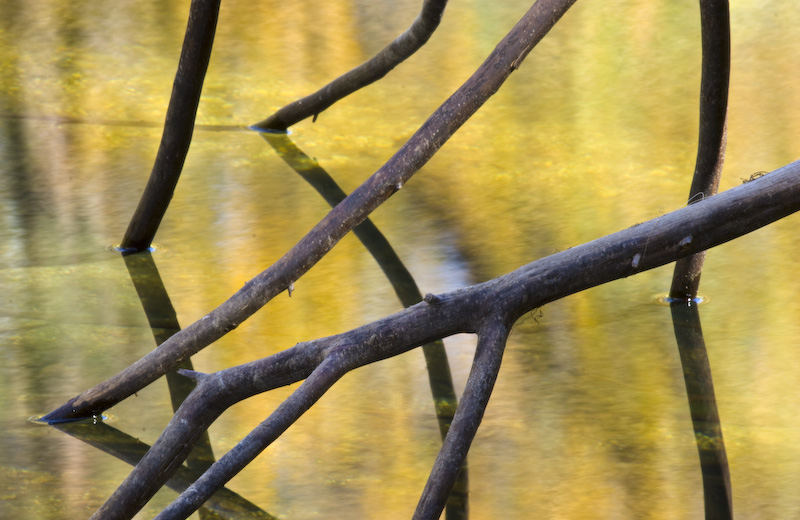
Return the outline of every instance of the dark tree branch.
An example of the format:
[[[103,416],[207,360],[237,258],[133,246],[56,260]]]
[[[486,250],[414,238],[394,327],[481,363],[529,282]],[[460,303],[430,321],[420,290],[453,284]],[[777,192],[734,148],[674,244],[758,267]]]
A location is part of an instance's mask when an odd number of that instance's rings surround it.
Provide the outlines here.
[[[327,354],[325,358],[301,385],[264,421],[214,464],[170,505],[157,516],[156,520],[182,519],[187,518],[227,482],[242,470],[296,421],[331,388],[334,383],[356,366],[351,366],[352,357],[346,355],[343,348],[339,347]]]
[[[414,279],[386,238],[368,217],[360,224],[354,228],[353,232],[373,257],[392,285],[403,306],[408,307],[422,301],[422,295]],[[282,159],[317,191],[332,208],[346,198],[346,194],[329,174],[313,159],[300,150],[286,134],[263,132],[262,136],[275,150]],[[442,341],[436,341],[422,346],[429,375],[429,380],[439,420],[441,435],[444,438],[457,406],[457,401],[446,353]]]
[[[508,274],[484,283],[428,298],[423,302],[392,315],[343,334],[301,343],[263,359],[200,377],[197,387],[182,405],[160,437],[107,504],[144,504],[181,463],[200,435],[224,409],[247,397],[299,381],[309,376],[332,354],[337,355],[335,377],[340,377],[339,368],[345,366],[351,369],[401,354],[432,340],[459,333],[480,333],[488,319],[512,324],[522,315],[555,300],[598,285],[657,267],[739,237],[800,210],[800,165],[798,161],[758,179],[644,223],[536,261]],[[262,427],[284,431],[303,403],[293,402],[294,415],[273,414],[274,424]],[[309,400],[319,398],[312,392]]]
[[[210,59],[221,0],[192,0],[186,32],[159,148],[150,177],[120,246],[123,251],[141,251],[149,248],[170,202],[183,167],[191,142],[195,118],[204,79]]]
[[[180,327],[175,311],[150,251],[143,251],[132,254],[122,254],[123,258],[148,320],[157,346],[179,331]],[[173,411],[176,411],[195,387],[194,381],[171,370],[165,375],[170,395]],[[215,459],[207,431],[194,448],[187,460],[187,466],[201,474]],[[190,370],[194,369],[191,360],[187,359],[179,364],[179,368]]]
[[[732,496],[729,469],[715,397],[710,365],[702,333],[697,305],[697,295],[705,254],[701,252],[676,261],[670,294],[672,318],[682,366],[703,479],[706,519],[727,520],[732,518]],[[689,197],[689,204],[717,193],[725,155],[726,141],[726,122],[730,69],[730,25],[728,0],[700,0],[702,39],[702,71],[700,105],[700,124],[696,165]]]
[[[728,0],[700,0],[702,44],[702,62],[700,104],[700,123],[697,154],[695,170],[688,200],[690,204],[716,193],[721,175],[726,147],[726,122],[730,69],[730,25]],[[705,256],[705,252],[676,261],[669,297],[675,300],[690,300],[696,298],[703,264]]]
[[[472,367],[463,396],[448,434],[434,464],[413,517],[414,520],[435,520],[439,518],[457,478],[464,464],[473,439],[481,422],[499,371],[506,342],[510,329],[509,325],[495,318],[481,327],[478,333],[478,342]]]
[[[360,224],[354,228],[353,232],[374,258],[392,285],[403,306],[407,307],[422,301],[422,296],[414,279],[386,238],[368,217]],[[262,132],[262,136],[286,163],[315,189],[332,208],[346,198],[346,194],[329,174],[314,160],[297,147],[286,133]],[[422,346],[427,372],[441,437],[445,438],[453,418],[458,402],[453,383],[447,353],[441,339]],[[465,518],[468,492],[468,473],[466,464],[458,476],[459,480],[446,507],[446,516],[448,520]]]
[[[424,0],[420,14],[406,31],[371,59],[339,77],[318,91],[292,103],[282,108],[268,118],[253,125],[253,129],[262,130],[286,131],[288,127],[311,116],[316,119],[317,115],[341,99],[366,86],[382,78],[398,65],[413,54],[427,42],[440,22],[448,0]]]
[[[160,346],[118,374],[79,395],[43,417],[44,422],[90,417],[101,413],[157,379],[183,361],[235,328],[305,273],[334,247],[336,243],[406,183],[438,150],[500,87],[512,72],[576,0],[538,0],[470,78],[441,106],[388,162],[339,204],[287,253],[273,265],[251,280],[229,299],[207,315],[171,337]]]

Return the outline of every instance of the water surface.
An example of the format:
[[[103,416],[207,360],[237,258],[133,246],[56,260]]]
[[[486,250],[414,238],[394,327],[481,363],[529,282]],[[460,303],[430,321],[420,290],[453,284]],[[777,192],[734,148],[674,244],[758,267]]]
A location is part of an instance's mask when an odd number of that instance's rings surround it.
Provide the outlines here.
[[[154,347],[153,335],[123,259],[107,247],[120,241],[152,165],[184,31],[188,2],[93,3],[90,7],[37,1],[2,4],[0,34],[0,391],[5,404],[0,424],[0,516],[10,518],[87,518],[131,470],[129,464],[58,430],[26,422],[129,365]],[[490,279],[532,261],[683,206],[694,166],[700,53],[697,2],[580,1],[481,111],[395,196],[372,215],[424,292],[439,292]],[[704,507],[698,459],[669,309],[654,302],[670,286],[670,266],[571,296],[521,320],[513,331],[493,398],[469,456],[471,518],[701,518]],[[155,263],[182,326],[198,320],[283,254],[329,210],[327,205],[257,134],[235,129],[252,123],[369,57],[412,22],[420,5],[402,2],[235,2],[223,6],[193,143],[180,184],[156,240]],[[800,515],[796,403],[799,392],[796,216],[709,252],[700,290],[709,302],[700,307],[732,476],[735,512],[742,518],[791,518]],[[274,516],[287,519],[334,517],[395,519],[410,518],[440,443],[422,352],[416,351],[358,370],[346,377],[274,445],[229,484],[230,489]],[[450,4],[440,28],[425,48],[381,82],[292,129],[293,141],[349,191],[377,169],[472,72],[529,6],[523,1]],[[728,155],[722,189],[736,185],[756,171],[772,170],[798,158],[800,16],[791,4],[736,2],[731,13],[734,39]],[[402,308],[383,274],[355,237],[346,238],[286,294],[192,360],[197,370],[211,371],[257,359],[308,339],[342,332]],[[172,415],[167,387],[161,380],[110,410],[110,426],[149,445]],[[238,404],[210,429],[211,448],[219,457],[289,395],[290,387]],[[475,339],[460,335],[445,341],[458,394],[462,390],[471,362]],[[140,516],[150,518],[176,496],[163,489]]]

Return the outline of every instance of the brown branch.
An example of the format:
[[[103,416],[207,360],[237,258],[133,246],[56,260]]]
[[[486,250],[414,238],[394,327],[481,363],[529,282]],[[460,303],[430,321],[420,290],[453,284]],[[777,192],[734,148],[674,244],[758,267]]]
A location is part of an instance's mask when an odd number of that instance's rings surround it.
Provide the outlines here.
[[[254,278],[224,303],[201,319],[180,331],[144,357],[116,375],[79,395],[43,417],[44,422],[96,416],[154,381],[177,365],[235,328],[305,273],[334,247],[336,243],[406,183],[438,150],[500,87],[512,72],[513,66],[537,44],[576,0],[538,0],[469,79],[441,106],[388,162],[339,204],[287,253],[273,265]]]
[[[149,248],[170,202],[182,170],[191,142],[196,114],[204,79],[210,59],[219,12],[220,0],[192,0],[187,27],[159,148],[149,179],[120,246],[123,251],[141,251]]]
[[[696,164],[688,200],[690,204],[716,193],[721,175],[726,147],[726,120],[728,99],[730,68],[730,25],[728,0],[700,0],[702,51],[702,63],[700,105],[700,123]],[[669,297],[675,300],[691,300],[696,298],[705,255],[705,252],[676,261]]]
[[[459,333],[479,333],[487,320],[497,319],[504,323],[513,323],[522,315],[555,300],[598,285],[654,268],[734,239],[800,210],[800,165],[798,161],[753,181],[644,223],[536,261],[508,274],[484,283],[439,295],[387,317],[342,334],[298,344],[269,357],[203,377],[142,461],[112,496],[103,510],[127,509],[131,503],[143,505],[177,468],[201,433],[227,407],[250,396],[299,381],[309,376],[331,355],[341,356],[336,365],[354,368],[401,354],[432,340]],[[281,416],[270,428],[286,430],[286,416]]]
[[[332,385],[351,369],[352,357],[345,354],[344,348],[340,347],[332,350],[303,383],[275,411],[221,458],[155,518],[156,520],[185,519],[194,512],[220,488],[242,470],[322,397]]]
[[[448,0],[424,0],[420,14],[406,31],[371,59],[334,80],[323,88],[282,108],[264,120],[251,127],[258,130],[286,131],[288,127],[311,116],[315,119],[320,113],[341,99],[366,86],[382,78],[398,65],[413,54],[427,42],[440,22]]]
[[[412,275],[407,269],[387,239],[368,217],[360,224],[354,228],[353,232],[373,257],[391,284],[404,308],[422,301],[422,295]],[[300,150],[286,134],[263,132],[262,136],[286,163],[318,192],[330,206],[334,207],[346,198],[346,194],[329,174],[313,159]],[[428,371],[430,384],[439,421],[441,437],[444,438],[457,405],[457,401],[446,353],[442,341],[436,341],[422,346]]]

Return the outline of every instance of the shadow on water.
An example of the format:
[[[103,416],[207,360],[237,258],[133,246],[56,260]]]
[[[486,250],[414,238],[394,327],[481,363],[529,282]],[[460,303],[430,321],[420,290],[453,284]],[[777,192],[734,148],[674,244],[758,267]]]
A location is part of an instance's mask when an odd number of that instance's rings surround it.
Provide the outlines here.
[[[87,420],[67,423],[53,424],[54,427],[98,449],[132,465],[136,465],[148,450],[150,446],[127,434],[116,429],[106,423]],[[271,519],[276,518],[227,488],[222,488],[216,492],[214,496],[206,502],[200,512],[200,518]],[[173,476],[167,481],[166,486],[179,493],[189,487],[203,472],[194,465],[188,463],[187,466],[180,466]]]
[[[156,343],[160,345],[180,330],[176,313],[157,268],[151,251],[122,252],[122,256],[145,312]],[[390,282],[403,305],[409,306],[423,300],[415,281],[386,238],[371,221],[367,220],[353,231],[378,263]],[[80,440],[133,465],[137,464],[150,446],[100,421],[87,420],[54,424],[59,429]],[[457,400],[444,343],[440,340],[423,346],[432,394],[441,436],[445,438],[457,407]],[[285,134],[262,134],[286,163],[314,187],[332,207],[347,196],[325,170],[296,147]],[[201,516],[247,518],[275,518],[229,490],[223,488],[200,511]],[[215,461],[209,437],[206,431],[180,470],[166,485],[181,493]],[[468,518],[468,474],[466,462],[450,495],[446,510],[446,519],[459,520]],[[173,410],[177,409],[193,389],[195,382],[173,371],[166,374]],[[185,360],[178,368],[193,370],[191,360]]]
[[[403,306],[408,307],[422,301],[423,297],[414,279],[386,238],[370,219],[366,220],[354,228],[353,232],[374,258],[392,285]],[[285,132],[258,132],[271,145],[286,164],[311,185],[332,208],[345,199],[347,195],[325,169],[315,160],[298,148]],[[442,440],[446,436],[458,404],[453,384],[448,358],[443,342],[438,340],[422,346],[426,363],[432,395]],[[468,474],[466,461],[451,492],[446,508],[446,519],[457,520],[468,517]]]
[[[150,251],[135,253],[123,253],[123,258],[144,310],[157,345],[161,344],[180,330],[177,316]],[[112,427],[100,420],[86,420],[49,423],[54,427],[100,450],[134,466],[141,460],[150,447],[136,438]],[[227,488],[222,488],[198,510],[201,518],[272,519],[276,518]],[[207,430],[197,443],[185,462],[167,482],[166,486],[180,494],[185,490],[215,462]],[[194,381],[171,370],[166,376],[173,410],[178,408],[195,386]],[[179,368],[194,369],[190,359],[180,363]]]
[[[715,396],[710,365],[702,332],[697,304],[691,300],[670,302],[670,306],[675,334],[678,345],[701,468],[704,494],[705,515],[707,520],[726,520],[732,518],[732,501],[729,468]]]
[[[163,128],[163,123],[139,120],[126,120],[95,118],[76,117],[59,115],[11,114],[0,114],[0,119],[11,121],[20,121],[24,120],[35,121],[41,121],[59,125],[95,125],[112,127]],[[247,127],[243,125],[223,125],[195,124],[193,128],[197,130],[217,132],[242,131],[248,131]]]
[[[136,253],[126,253],[122,255],[146,315],[157,345],[160,345],[180,330],[177,315],[161,278],[151,252],[145,251]],[[209,468],[215,460],[208,433],[206,430],[192,450],[185,463],[186,467],[173,478],[176,482],[166,484],[180,493]],[[247,514],[242,518],[275,518],[232,492],[223,488],[199,511],[202,519],[210,509],[218,514],[222,511],[226,513]],[[195,381],[178,374],[177,369],[166,374],[173,411],[177,410],[195,386]],[[111,428],[106,424],[100,435],[114,442],[111,446],[117,445],[121,439],[126,441],[123,445],[132,452],[123,452],[126,458],[120,457],[135,465],[149,448],[137,441],[132,446],[126,435]],[[73,431],[68,423],[62,429],[68,433],[102,449],[103,447],[77,434],[82,432],[78,424]],[[180,363],[178,369],[193,370],[192,360],[188,359]],[[85,435],[99,435],[96,431]],[[118,457],[119,451],[111,453]],[[140,444],[146,448],[141,449]]]

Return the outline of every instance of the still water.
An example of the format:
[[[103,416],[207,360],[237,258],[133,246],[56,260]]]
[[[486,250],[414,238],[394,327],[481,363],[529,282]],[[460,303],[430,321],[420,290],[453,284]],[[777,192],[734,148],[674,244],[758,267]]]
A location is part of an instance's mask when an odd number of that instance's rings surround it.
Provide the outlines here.
[[[85,519],[109,496],[131,469],[127,463],[53,428],[26,422],[127,366],[154,347],[153,335],[124,261],[108,248],[120,241],[153,163],[182,39],[189,2],[94,2],[86,5],[36,0],[0,3],[0,392],[0,518]],[[696,2],[583,1],[575,6],[498,93],[407,186],[372,216],[424,292],[441,292],[492,278],[531,261],[657,216],[684,204],[694,163],[699,77],[699,16]],[[684,519],[704,517],[698,456],[669,309],[655,302],[669,287],[670,265],[552,303],[516,324],[486,416],[469,456],[471,518],[616,519]],[[326,203],[255,133],[241,130],[376,53],[415,18],[420,2],[277,2],[224,2],[193,143],[180,184],[156,239],[155,263],[182,326],[200,318],[288,250],[327,210]],[[742,519],[796,518],[800,513],[799,397],[797,216],[709,252],[700,290],[707,300],[700,308],[730,465],[734,510]],[[410,519],[440,442],[422,353],[414,352],[358,370],[346,377],[275,444],[229,484],[229,488],[270,514],[286,520],[328,517]],[[379,167],[466,78],[530,5],[521,0],[497,2],[453,2],[428,46],[380,82],[292,129],[292,141],[350,191]],[[728,153],[722,190],[797,159],[800,148],[800,14],[792,2],[742,2],[732,5],[733,60]],[[401,308],[387,280],[358,240],[348,237],[285,294],[193,360],[196,370],[211,371],[260,358],[302,341],[348,330]],[[172,415],[166,385],[161,380],[109,411],[108,425],[149,445]],[[289,387],[232,407],[210,430],[211,448],[219,457],[289,395]],[[457,393],[463,389],[474,349],[474,338],[458,336],[445,340]],[[150,518],[176,496],[163,489],[138,517]]]

